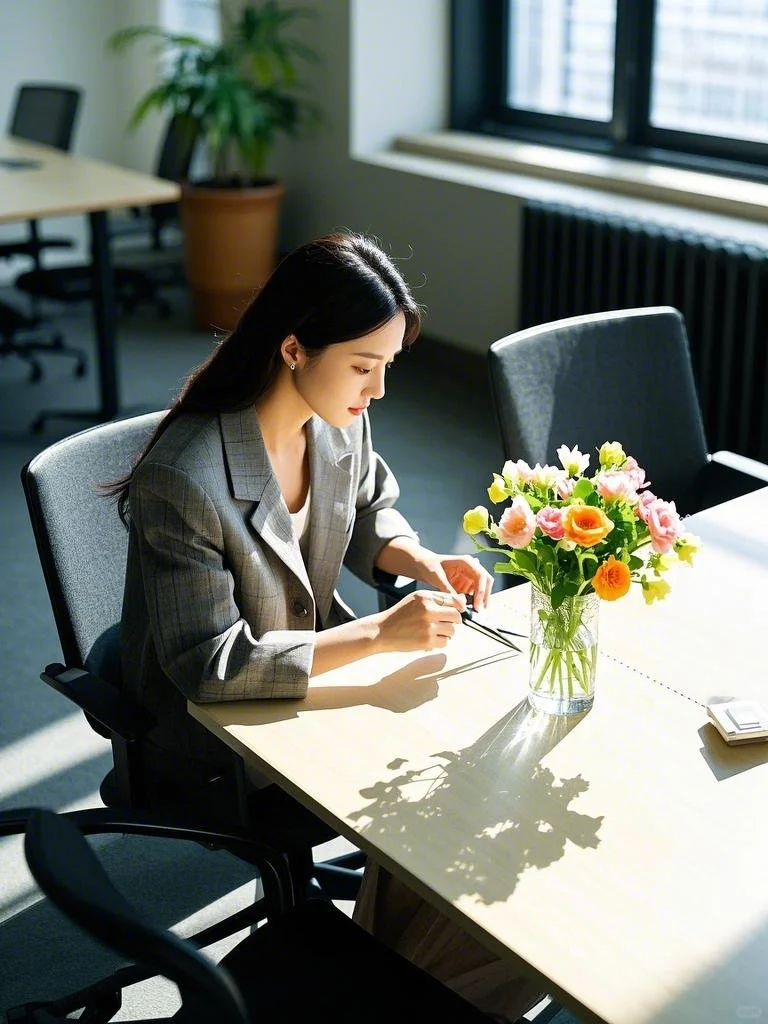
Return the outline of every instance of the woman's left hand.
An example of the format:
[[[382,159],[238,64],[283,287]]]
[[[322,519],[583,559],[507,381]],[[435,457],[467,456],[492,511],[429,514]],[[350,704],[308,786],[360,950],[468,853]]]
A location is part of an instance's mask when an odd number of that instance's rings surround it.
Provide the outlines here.
[[[446,555],[432,554],[432,558],[426,559],[418,575],[419,579],[444,592],[453,592],[465,595],[471,599],[475,608],[479,610],[486,607],[493,587],[493,576],[485,569],[477,558],[469,555]]]
[[[484,568],[479,559],[470,555],[439,554],[422,546],[410,538],[396,537],[383,547],[377,558],[376,565],[381,570],[394,576],[400,575],[420,581],[442,592],[468,596],[477,610],[486,608],[493,586],[493,576]]]

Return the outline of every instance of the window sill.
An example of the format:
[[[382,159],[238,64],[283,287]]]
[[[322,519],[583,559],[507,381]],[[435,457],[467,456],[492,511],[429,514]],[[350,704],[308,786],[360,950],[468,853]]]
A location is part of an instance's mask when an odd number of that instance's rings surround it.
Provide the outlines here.
[[[482,136],[456,130],[402,135],[395,142],[393,151],[363,157],[368,162],[505,192],[524,198],[537,198],[592,207],[629,216],[672,222],[679,226],[766,245],[768,241],[768,184],[743,180],[706,173]]]

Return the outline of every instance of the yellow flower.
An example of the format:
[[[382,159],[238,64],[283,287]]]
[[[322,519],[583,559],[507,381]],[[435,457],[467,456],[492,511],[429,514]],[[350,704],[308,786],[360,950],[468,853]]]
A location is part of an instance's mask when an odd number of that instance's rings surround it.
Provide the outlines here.
[[[507,486],[502,476],[498,474],[494,473],[494,479],[488,490],[489,499],[494,503],[498,503],[504,500],[509,496]]]
[[[611,442],[606,442],[599,448],[599,462],[600,466],[606,469],[611,468],[620,468],[626,459],[626,454],[621,444],[616,441]]]
[[[649,555],[647,564],[649,568],[653,569],[658,574],[667,571],[674,565],[677,560],[676,556],[672,551],[664,554],[654,551]]]
[[[652,581],[644,577],[641,581],[643,596],[647,604],[652,604],[654,601],[663,599],[667,596],[671,589],[669,583],[661,579]]]
[[[693,558],[698,552],[701,546],[701,542],[699,538],[691,534],[682,534],[674,543],[674,550],[680,560],[687,563],[689,565],[693,565]]]
[[[465,512],[463,520],[463,527],[466,532],[471,535],[483,532],[488,528],[489,515],[487,509],[482,506],[478,506]]]

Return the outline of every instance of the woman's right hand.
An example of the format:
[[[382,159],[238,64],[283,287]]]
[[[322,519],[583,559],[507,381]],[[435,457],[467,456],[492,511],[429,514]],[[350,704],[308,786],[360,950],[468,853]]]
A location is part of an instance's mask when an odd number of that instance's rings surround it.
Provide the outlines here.
[[[391,608],[375,616],[379,621],[379,648],[384,651],[410,651],[443,648],[454,634],[456,626],[461,623],[461,613],[467,608],[464,595],[425,590],[417,590],[408,595]]]

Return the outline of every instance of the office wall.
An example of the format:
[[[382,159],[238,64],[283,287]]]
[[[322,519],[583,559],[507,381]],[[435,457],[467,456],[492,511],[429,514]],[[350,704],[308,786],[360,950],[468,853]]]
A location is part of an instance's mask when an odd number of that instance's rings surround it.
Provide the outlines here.
[[[448,0],[312,0],[317,16],[305,22],[301,31],[322,58],[309,74],[311,88],[325,113],[325,124],[311,138],[281,145],[273,163],[288,185],[281,240],[286,247],[341,225],[376,234],[395,255],[405,257],[402,267],[426,309],[426,332],[464,349],[483,353],[491,341],[515,328],[517,313],[517,242],[519,203],[511,196],[365,163],[368,156],[386,147],[397,132],[444,126],[447,102]],[[125,128],[130,109],[152,80],[152,58],[143,48],[119,58],[105,51],[105,40],[119,26],[160,20],[163,0],[0,0],[0,118],[7,116],[16,82],[37,78],[75,82],[83,87],[86,97],[74,151],[140,169],[151,170],[159,122],[130,133]],[[67,233],[83,233],[82,218],[65,225]],[[284,0],[301,7],[309,0]],[[12,269],[0,266],[0,275],[8,276]],[[59,222],[45,228],[61,230]]]
[[[151,170],[161,125],[159,116],[135,131],[126,130],[130,111],[152,77],[153,58],[150,52],[142,49],[120,57],[107,50],[106,43],[112,33],[124,25],[158,21],[163,0],[0,0],[0,124],[4,130],[9,121],[17,85],[21,82],[56,82],[77,85],[84,91],[72,150],[81,155],[109,161],[140,170]],[[79,247],[62,258],[80,259],[85,236],[84,220],[80,216],[47,220],[44,230],[74,238]],[[8,280],[29,264],[16,260],[0,265],[0,282]],[[17,225],[0,225],[0,238],[18,237],[19,229]]]
[[[123,25],[158,21],[161,0],[0,0],[0,124],[7,125],[17,83],[24,81],[47,81],[73,84],[82,88],[84,96],[73,149],[79,154],[148,169],[151,164],[155,126],[149,126],[136,134],[125,131],[130,110],[150,77],[153,59],[148,52],[137,52],[119,57],[107,50],[106,41],[113,32]]]
[[[281,147],[275,164],[289,185],[283,223],[283,244],[290,245],[341,225],[377,234],[396,255],[409,258],[401,265],[426,308],[425,332],[463,349],[484,353],[490,342],[514,329],[517,321],[519,203],[513,196],[366,163],[366,157],[387,146],[398,132],[445,127],[447,103],[448,0],[316,0],[317,17],[302,31],[321,56],[321,64],[311,72],[311,89],[325,110],[325,125],[310,138]],[[300,6],[304,0],[287,0]]]

